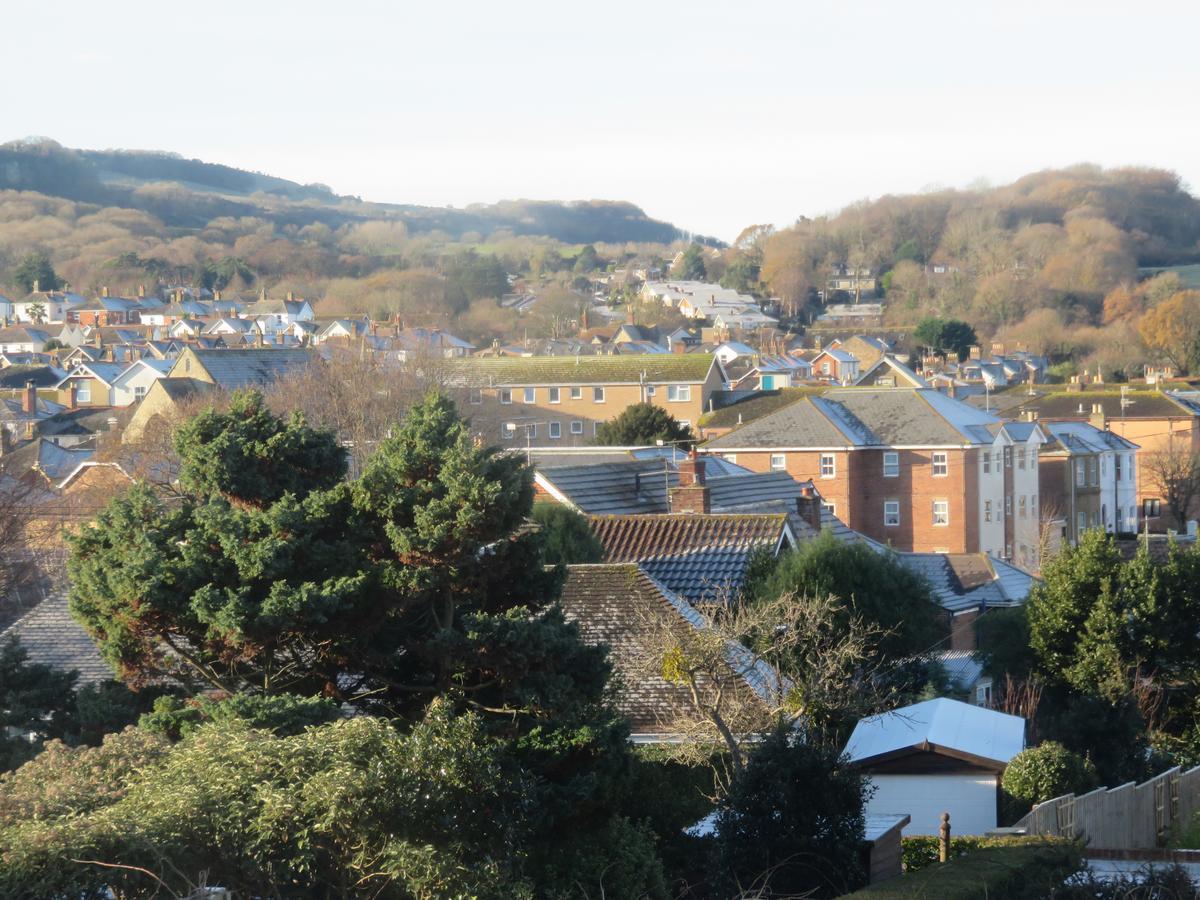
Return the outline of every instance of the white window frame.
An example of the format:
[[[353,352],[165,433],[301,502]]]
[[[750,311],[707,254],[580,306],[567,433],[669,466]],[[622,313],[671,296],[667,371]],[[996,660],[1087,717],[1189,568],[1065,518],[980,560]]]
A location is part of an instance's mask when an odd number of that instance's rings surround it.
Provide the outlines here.
[[[836,477],[836,457],[832,454],[827,454],[823,453],[819,455],[819,475],[821,479],[831,479]]]
[[[690,402],[691,398],[691,385],[668,385],[667,394],[667,398],[669,402]]]
[[[598,420],[593,422],[593,436],[597,436],[601,424]]]
[[[883,477],[888,478],[894,478],[899,476],[899,455],[898,451],[884,451],[883,456]]]
[[[786,471],[786,454],[771,454],[769,462],[771,471]]]
[[[605,387],[593,386],[593,403],[605,403]]]
[[[948,477],[948,453],[944,451],[934,451],[931,455],[931,476],[937,478]]]
[[[1027,496],[1023,494],[1018,497],[1018,516],[1023,519],[1027,517]]]
[[[524,387],[522,401],[525,404],[532,404],[536,403],[536,388],[532,387]]]
[[[469,403],[472,405],[478,405],[482,404],[483,398],[482,389],[478,388],[469,388]]]
[[[561,389],[558,387],[548,387],[548,402],[552,404],[557,404],[561,402]]]
[[[503,423],[501,426],[501,437],[505,440],[511,440],[515,438],[516,430],[512,423]]]
[[[1084,459],[1078,457],[1075,461],[1075,487],[1083,487],[1086,483],[1086,465]]]
[[[91,398],[91,389],[87,381],[82,380],[77,382],[76,395],[77,402],[90,402]]]
[[[512,393],[511,389],[505,389],[503,388],[499,390],[499,397],[501,405],[512,405]]]
[[[523,426],[525,431],[525,437],[530,440],[537,438],[538,431],[537,430],[537,423],[528,423]]]
[[[885,527],[898,527],[900,524],[900,504],[898,500],[885,500],[883,506],[883,523]]]
[[[991,470],[991,451],[985,449],[982,453],[982,470],[983,474],[990,474]]]
[[[573,435],[582,435],[584,432],[583,420],[572,420],[570,426],[570,433]]]
[[[992,517],[993,513],[992,506],[992,500],[988,499],[985,499],[984,504],[984,521],[988,523],[992,522]]]
[[[557,421],[553,421],[548,424],[548,430],[549,438],[554,439],[561,439],[561,423]]]
[[[1023,471],[1026,467],[1026,455],[1024,447],[1019,447],[1016,449],[1017,461],[1017,468]]]
[[[571,386],[569,390],[570,394],[569,395],[571,400],[578,400],[582,399],[582,386]]]
[[[950,512],[949,501],[946,499],[932,500],[932,523],[934,527],[948,527],[950,519]]]

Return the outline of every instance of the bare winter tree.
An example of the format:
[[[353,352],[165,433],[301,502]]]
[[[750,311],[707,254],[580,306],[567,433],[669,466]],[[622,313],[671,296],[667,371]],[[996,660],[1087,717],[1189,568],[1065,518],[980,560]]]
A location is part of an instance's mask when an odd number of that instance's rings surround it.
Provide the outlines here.
[[[1200,455],[1189,446],[1172,445],[1169,449],[1145,455],[1143,470],[1149,483],[1160,492],[1177,528],[1184,529],[1200,493]]]
[[[879,680],[868,662],[883,631],[851,616],[848,626],[843,605],[835,598],[787,594],[764,604],[714,604],[710,611],[690,611],[696,622],[667,609],[645,610],[640,623],[641,652],[633,667],[637,677],[663,680],[678,687],[669,728],[685,738],[672,747],[691,761],[713,762],[712,750],[721,746],[728,754],[716,772],[719,789],[724,789],[744,767],[746,745],[771,728],[780,717],[793,718],[808,736],[816,739],[819,726],[829,720],[879,708]]]

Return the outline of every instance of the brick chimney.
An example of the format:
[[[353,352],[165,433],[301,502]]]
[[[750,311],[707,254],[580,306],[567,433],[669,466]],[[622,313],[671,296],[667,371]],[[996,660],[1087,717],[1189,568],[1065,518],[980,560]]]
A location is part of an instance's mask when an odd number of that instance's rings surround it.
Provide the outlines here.
[[[109,298],[109,289],[107,286],[103,286],[101,290],[101,296],[105,298]]]
[[[78,405],[77,388],[77,382],[71,379],[68,389],[68,408],[72,410],[76,409]]]
[[[687,351],[687,346],[683,340],[674,340],[668,337],[669,348],[673,354],[685,354]]]
[[[37,395],[34,381],[30,380],[25,383],[22,396],[22,412],[27,415],[33,415],[36,410]]]
[[[678,464],[678,485],[669,490],[669,505],[671,513],[694,513],[708,514],[710,510],[710,492],[706,483],[705,460],[693,451]]]
[[[816,531],[820,532],[822,528],[821,519],[821,497],[813,485],[811,483],[801,485],[800,495],[796,500],[798,515]]]
[[[1093,403],[1089,423],[1099,430],[1107,430],[1107,419],[1102,403]]]

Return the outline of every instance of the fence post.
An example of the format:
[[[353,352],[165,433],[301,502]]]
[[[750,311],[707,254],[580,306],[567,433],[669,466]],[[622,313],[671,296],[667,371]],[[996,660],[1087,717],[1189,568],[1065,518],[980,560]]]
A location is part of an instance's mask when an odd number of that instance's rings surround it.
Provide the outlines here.
[[[941,823],[939,831],[939,863],[947,863],[950,853],[950,835],[951,831],[950,822],[950,817],[948,812],[944,812],[941,817]]]

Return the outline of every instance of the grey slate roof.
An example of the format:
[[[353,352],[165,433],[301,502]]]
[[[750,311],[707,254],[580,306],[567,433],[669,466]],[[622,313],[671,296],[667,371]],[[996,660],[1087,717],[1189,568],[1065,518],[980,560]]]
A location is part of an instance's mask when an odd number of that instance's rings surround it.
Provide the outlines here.
[[[1032,575],[1006,563],[983,554],[903,553],[894,554],[900,562],[926,579],[943,608],[952,613],[984,607],[1009,606],[1024,603],[1035,582]]]
[[[247,349],[243,350],[192,350],[196,357],[218,386],[226,390],[264,386],[291,372],[297,371],[310,364],[314,358],[306,349]],[[186,374],[173,369],[174,374]]]
[[[757,548],[742,546],[723,546],[706,548],[675,554],[649,557],[640,561],[641,568],[656,581],[692,603],[722,602],[738,594],[743,585],[748,564]]]
[[[608,514],[661,513],[668,511],[668,489],[678,484],[678,475],[669,460],[650,459],[569,466],[539,468],[538,476],[549,483],[585,514],[594,515]],[[710,492],[711,512],[776,512],[785,510],[759,508],[762,504],[774,501],[788,501],[793,512],[802,487],[786,472],[753,473],[743,469],[741,474],[711,477],[707,481]]]
[[[56,484],[72,472],[81,463],[90,459],[95,453],[95,448],[64,448],[44,439],[38,439],[38,456],[36,466],[50,481]]]
[[[113,679],[114,673],[101,656],[94,642],[70,614],[65,595],[52,594],[0,633],[0,639],[6,640],[14,635],[29,655],[28,662],[46,665],[60,671],[79,671],[79,685],[94,684]]]
[[[830,390],[819,396],[806,395],[776,411],[749,422],[707,443],[711,449],[814,447],[901,446],[949,446],[992,442],[986,428],[1000,421],[995,417],[930,389],[906,388],[860,388]]]
[[[952,684],[960,690],[969,690],[978,682],[983,672],[983,667],[972,651],[962,650],[950,650],[941,653],[936,657]]]

